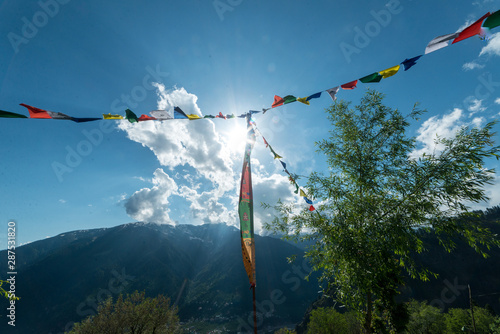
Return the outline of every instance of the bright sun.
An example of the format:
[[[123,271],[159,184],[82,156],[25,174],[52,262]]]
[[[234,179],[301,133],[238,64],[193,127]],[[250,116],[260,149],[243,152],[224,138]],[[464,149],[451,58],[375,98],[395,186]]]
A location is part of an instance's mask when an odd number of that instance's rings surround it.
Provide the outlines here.
[[[244,150],[246,142],[246,127],[241,122],[236,121],[232,125],[223,135],[225,139],[229,149],[233,153],[242,153]]]

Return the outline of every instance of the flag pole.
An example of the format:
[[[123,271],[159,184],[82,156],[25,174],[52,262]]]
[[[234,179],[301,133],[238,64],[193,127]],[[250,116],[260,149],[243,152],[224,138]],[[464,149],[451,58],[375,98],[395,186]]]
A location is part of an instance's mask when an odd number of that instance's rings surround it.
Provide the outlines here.
[[[254,333],[257,334],[257,320],[256,303],[256,295],[255,291],[256,285],[254,284],[252,284],[253,298],[253,304],[254,322]]]

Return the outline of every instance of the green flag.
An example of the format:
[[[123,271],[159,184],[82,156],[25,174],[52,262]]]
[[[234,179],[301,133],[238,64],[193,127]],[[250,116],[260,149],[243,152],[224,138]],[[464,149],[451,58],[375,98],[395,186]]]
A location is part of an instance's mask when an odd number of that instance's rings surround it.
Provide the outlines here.
[[[6,111],[0,110],[0,117],[5,118],[28,118],[27,116],[20,114],[10,112]]]

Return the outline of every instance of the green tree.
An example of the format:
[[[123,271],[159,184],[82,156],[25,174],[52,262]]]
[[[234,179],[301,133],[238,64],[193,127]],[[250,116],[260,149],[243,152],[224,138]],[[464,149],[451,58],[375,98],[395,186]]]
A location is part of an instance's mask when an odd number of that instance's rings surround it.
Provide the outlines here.
[[[439,308],[428,305],[427,302],[419,302],[412,299],[408,304],[408,309],[410,318],[406,328],[406,333],[411,334],[437,334],[444,333],[446,326],[444,321],[444,317]]]
[[[490,329],[492,334],[500,334],[500,317],[496,317],[494,322],[490,324]]]
[[[500,244],[489,231],[477,224],[465,223],[459,218],[468,215],[466,203],[487,200],[484,185],[491,184],[495,171],[485,168],[484,159],[498,157],[499,147],[494,147],[492,128],[495,123],[489,123],[482,128],[463,128],[452,138],[438,138],[439,151],[414,158],[410,155],[417,149],[415,140],[404,135],[409,123],[400,112],[382,104],[383,94],[369,90],[353,110],[347,101],[338,101],[327,110],[332,126],[329,138],[318,143],[319,151],[325,154],[329,167],[329,174],[314,173],[310,175],[307,189],[310,197],[315,198],[318,210],[312,213],[305,209],[299,212],[293,204],[277,203],[277,217],[266,228],[282,233],[290,240],[315,240],[306,253],[315,270],[321,271],[323,280],[336,289],[336,298],[351,309],[356,310],[363,316],[365,332],[372,333],[374,305],[385,312],[382,316],[389,331],[396,332],[394,298],[403,280],[404,270],[412,277],[427,280],[431,274],[427,269],[417,266],[411,255],[415,252],[422,253],[425,249],[421,236],[423,231],[434,233],[447,251],[451,251],[455,245],[451,236],[461,236],[477,251],[484,255],[489,247]],[[415,107],[409,116],[415,119],[423,112]]]
[[[76,323],[73,328],[68,334],[107,334],[130,333],[139,334],[144,333],[153,333],[157,334],[176,333],[180,332],[180,326],[176,308],[170,305],[170,299],[164,296],[160,295],[154,298],[146,298],[144,292],[140,293],[136,291],[124,298],[121,294],[114,304],[111,297],[98,306],[98,312],[95,316],[91,316],[79,323]]]
[[[362,332],[362,328],[355,314],[351,313],[340,313],[332,308],[321,308],[316,309],[311,312],[311,316],[307,328],[307,333],[314,334],[354,334]]]

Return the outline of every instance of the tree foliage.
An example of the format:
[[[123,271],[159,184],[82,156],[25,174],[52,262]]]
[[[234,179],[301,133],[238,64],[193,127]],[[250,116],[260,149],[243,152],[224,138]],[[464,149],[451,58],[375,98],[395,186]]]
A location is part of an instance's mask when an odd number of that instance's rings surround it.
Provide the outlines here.
[[[422,231],[436,234],[445,251],[451,251],[455,246],[452,236],[460,236],[478,252],[485,256],[487,249],[500,244],[488,229],[460,218],[473,215],[468,213],[466,203],[487,200],[484,186],[493,182],[494,171],[485,167],[485,160],[492,157],[499,158],[499,146],[494,146],[492,129],[494,122],[481,127],[464,127],[452,138],[436,138],[437,150],[415,158],[416,140],[405,135],[410,123],[400,112],[383,105],[383,94],[369,90],[354,109],[345,101],[338,101],[327,110],[332,126],[329,138],[317,143],[320,152],[325,155],[329,166],[329,174],[313,172],[309,177],[308,188],[309,196],[315,198],[317,210],[314,214],[306,210],[298,212],[295,206],[279,202],[276,206],[279,215],[266,227],[294,240],[315,240],[306,254],[316,270],[321,271],[323,280],[335,288],[337,300],[351,308],[363,313],[365,332],[372,332],[375,306],[378,311],[377,317],[383,320],[389,331],[396,332],[395,315],[398,309],[394,301],[405,271],[412,277],[427,281],[432,273],[416,264],[412,255],[426,251],[421,236]],[[416,106],[408,116],[415,119],[424,112]]]
[[[147,334],[151,333],[162,334],[179,333],[180,328],[179,319],[177,315],[177,308],[170,306],[170,299],[164,296],[160,295],[154,298],[146,298],[144,292],[139,293],[137,291],[123,298],[121,294],[114,304],[111,297],[100,305],[96,315],[87,318],[81,322],[75,324],[73,328],[68,334],[117,334],[122,333]]]
[[[362,332],[362,327],[355,313],[350,312],[348,313],[339,313],[333,308],[324,308],[320,307],[312,311],[307,328],[307,333],[322,334],[336,333],[343,334],[354,334]]]

